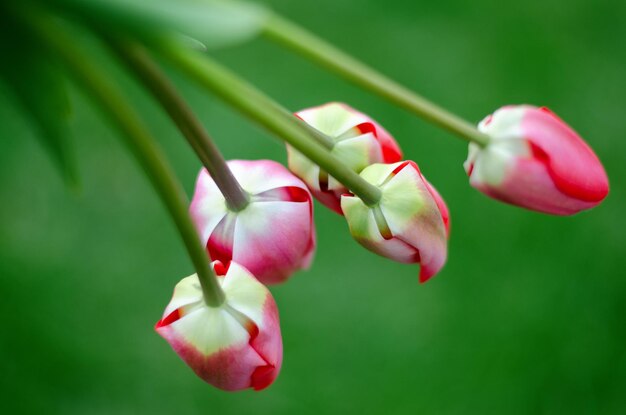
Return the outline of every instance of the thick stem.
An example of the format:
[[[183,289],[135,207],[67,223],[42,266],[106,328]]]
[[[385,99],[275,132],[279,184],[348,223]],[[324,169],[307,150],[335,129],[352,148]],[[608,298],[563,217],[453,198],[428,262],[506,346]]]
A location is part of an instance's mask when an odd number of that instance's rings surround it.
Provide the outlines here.
[[[243,113],[269,130],[299,151],[344,185],[368,205],[372,206],[377,204],[382,196],[379,188],[366,181],[329,152],[328,148],[320,143],[310,129],[301,121],[264,94],[226,68],[211,59],[192,50],[188,50],[164,43],[160,45],[162,53],[175,64],[184,70],[201,84]]]
[[[183,134],[217,185],[224,197],[230,210],[241,211],[249,204],[249,196],[242,188],[232,173],[219,150],[190,107],[152,58],[144,47],[134,42],[115,39],[106,39],[109,45],[136,75],[139,79],[160,103]]]
[[[187,210],[187,200],[183,190],[174,175],[163,154],[145,125],[114,82],[110,81],[97,65],[93,64],[91,58],[76,47],[74,39],[64,33],[64,28],[44,14],[29,11],[23,14],[26,21],[43,42],[52,50],[108,118],[120,131],[126,139],[126,143],[146,173],[167,208],[177,227],[196,270],[203,292],[206,303],[210,306],[216,307],[224,303],[224,294],[216,278],[209,265],[209,260]]]
[[[429,101],[423,97],[392,80],[313,34],[280,16],[274,14],[269,17],[263,32],[269,38],[293,50],[331,70],[362,87],[380,95],[384,98],[445,129],[468,141],[484,146],[490,141],[488,136],[480,132],[470,123]]]

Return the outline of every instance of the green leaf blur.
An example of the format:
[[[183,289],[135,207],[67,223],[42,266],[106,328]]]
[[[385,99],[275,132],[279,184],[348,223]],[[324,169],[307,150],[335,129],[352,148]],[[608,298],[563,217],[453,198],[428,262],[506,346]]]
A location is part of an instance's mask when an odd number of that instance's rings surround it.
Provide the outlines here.
[[[101,0],[44,0],[60,10],[73,13],[83,18],[88,22],[110,29],[114,25],[114,29],[149,37],[154,36],[160,37],[163,31],[171,32],[191,38],[188,42],[199,41],[208,48],[215,48],[242,42],[255,36],[262,27],[266,14],[264,8],[254,3],[225,0]]]
[[[68,185],[76,187],[78,183],[76,163],[67,125],[70,109],[65,82],[61,70],[45,48],[34,39],[18,23],[4,15],[0,24],[0,57],[0,76],[7,91],[11,93],[16,104],[23,109],[26,117],[31,121],[39,139],[55,161]]]

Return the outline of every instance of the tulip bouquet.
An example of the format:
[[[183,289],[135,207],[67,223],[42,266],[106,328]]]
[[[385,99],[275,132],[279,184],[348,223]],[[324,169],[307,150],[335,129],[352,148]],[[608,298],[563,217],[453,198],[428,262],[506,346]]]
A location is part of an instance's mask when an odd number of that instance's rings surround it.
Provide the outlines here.
[[[549,109],[526,105],[506,105],[475,126],[436,105],[277,14],[255,4],[224,0],[144,0],[132,2],[120,0],[27,0],[0,5],[1,48],[15,59],[0,64],[0,75],[30,118],[70,184],[77,178],[63,119],[67,106],[62,83],[65,72],[76,81],[117,130],[146,173],[176,225],[197,273],[181,280],[155,329],[200,378],[222,390],[263,389],[275,380],[282,365],[282,343],[277,306],[266,285],[285,283],[294,273],[311,265],[316,247],[313,198],[345,219],[350,234],[364,248],[394,261],[420,265],[419,282],[425,282],[440,272],[446,261],[451,216],[444,200],[413,159],[406,158],[394,136],[374,119],[347,104],[332,102],[296,111],[286,109],[255,87],[211,58],[206,49],[244,41],[258,34],[302,55],[391,102],[469,142],[469,154],[464,166],[470,185],[494,199],[535,211],[557,215],[571,215],[598,205],[608,194],[608,180],[602,164],[581,137]],[[166,62],[285,143],[288,167],[271,160],[225,160],[206,129],[162,69],[162,62]],[[190,204],[151,132],[118,84],[90,58],[90,51],[74,40],[82,35],[95,38],[133,74],[171,118],[202,164]]]

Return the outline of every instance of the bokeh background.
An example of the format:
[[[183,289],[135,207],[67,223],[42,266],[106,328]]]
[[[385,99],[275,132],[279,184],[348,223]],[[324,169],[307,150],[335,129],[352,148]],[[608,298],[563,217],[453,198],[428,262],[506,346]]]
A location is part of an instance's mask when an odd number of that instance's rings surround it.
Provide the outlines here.
[[[417,283],[418,267],[393,263],[365,251],[352,240],[341,217],[315,206],[319,245],[313,268],[272,289],[280,309],[285,350],[284,367],[275,385],[263,392],[223,393],[199,381],[153,330],[178,280],[193,271],[173,225],[147,181],[117,137],[75,88],[71,90],[73,105],[72,129],[82,177],[82,192],[69,193],[29,125],[1,88],[0,103],[0,308],[0,410],[4,413],[89,414],[310,414],[317,413],[404,414],[626,414],[626,229],[623,218],[626,201],[626,24],[626,2],[618,0],[530,0],[523,2],[444,0],[319,0],[312,2],[274,0],[267,3],[394,78],[474,122],[504,104],[525,103],[550,106],[584,136],[604,161],[613,191],[600,207],[573,217],[551,217],[496,203],[470,188],[461,166],[467,151],[464,143],[262,39],[215,53],[217,57],[293,110],[341,100],[373,116],[391,132],[445,197],[453,214],[449,262],[441,274],[423,286]],[[285,162],[283,145],[174,72],[175,78],[228,158],[269,158]],[[118,78],[157,135],[190,194],[200,165],[166,117],[120,69],[103,57],[103,64]]]

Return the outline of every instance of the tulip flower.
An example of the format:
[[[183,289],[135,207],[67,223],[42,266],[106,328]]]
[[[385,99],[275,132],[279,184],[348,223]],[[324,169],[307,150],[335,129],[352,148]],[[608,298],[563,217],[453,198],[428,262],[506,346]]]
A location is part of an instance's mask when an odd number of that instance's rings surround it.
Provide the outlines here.
[[[344,104],[338,103],[331,103],[297,112],[296,116],[331,139],[332,143],[331,153],[338,158],[357,173],[373,163],[393,163],[402,160],[402,154],[398,145],[392,136],[376,122],[367,116]],[[347,193],[348,189],[324,171],[320,170],[319,166],[288,145],[288,165],[290,170],[304,181],[314,196],[323,204],[341,215],[340,199],[342,194]]]
[[[206,382],[220,389],[233,391],[251,388],[258,390],[268,387],[276,378],[281,368],[283,347],[276,304],[267,288],[262,284],[245,268],[233,262],[227,268],[217,260],[212,264],[226,299],[219,307],[208,306],[203,299],[203,294],[196,274],[186,277],[176,285],[172,299],[166,308],[162,318],[155,326],[156,330],[195,373]]]
[[[356,196],[346,194],[341,197],[341,206],[353,237],[366,248],[378,254],[402,263],[420,263],[421,267],[419,276],[420,282],[425,282],[437,273],[444,265],[447,255],[447,241],[449,230],[449,213],[444,201],[436,190],[423,177],[416,163],[408,160],[393,164],[374,164],[366,168],[360,173],[361,177],[380,188],[382,193],[382,198],[376,206],[368,206]]]
[[[479,125],[479,130],[490,137],[490,142],[484,148],[472,143],[469,147],[469,156],[464,165],[472,186],[489,196],[504,202],[541,212],[559,215],[570,215],[597,205],[607,196],[609,188],[606,172],[594,152],[574,130],[548,109],[524,105],[503,107],[487,117]]]
[[[228,162],[228,166],[243,189],[249,196],[249,202],[243,210],[237,211],[229,210],[226,202],[215,183],[206,170],[202,169],[197,179],[195,191],[190,208],[191,215],[211,258],[222,262],[227,266],[232,260],[245,267],[260,281],[266,284],[281,283],[297,270],[309,267],[315,250],[316,241],[313,220],[313,209],[312,198],[305,184],[279,163],[268,160],[248,161],[236,160]]]

